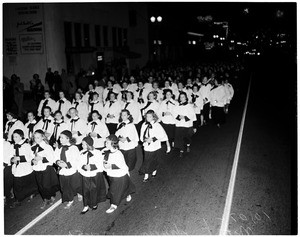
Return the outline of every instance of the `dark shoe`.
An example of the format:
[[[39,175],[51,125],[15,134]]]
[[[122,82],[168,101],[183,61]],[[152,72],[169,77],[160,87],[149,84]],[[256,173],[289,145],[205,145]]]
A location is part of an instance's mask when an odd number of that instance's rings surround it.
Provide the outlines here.
[[[96,206],[92,207],[92,210],[97,210],[98,206],[97,204]]]

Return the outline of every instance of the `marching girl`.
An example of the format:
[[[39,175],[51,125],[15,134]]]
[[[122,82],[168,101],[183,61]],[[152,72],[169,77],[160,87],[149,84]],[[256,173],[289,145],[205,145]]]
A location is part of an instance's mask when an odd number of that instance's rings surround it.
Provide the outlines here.
[[[144,104],[147,100],[147,95],[149,94],[149,90],[147,90],[144,86],[143,81],[139,81],[138,84],[138,88],[135,92],[135,93],[134,97],[139,104]]]
[[[144,104],[141,108],[141,113],[143,116],[144,117],[147,112],[147,111],[151,110],[155,111],[159,111],[158,110],[160,106],[160,105],[157,101],[157,93],[153,92],[150,92],[147,97],[148,100],[146,104],[145,102]]]
[[[232,86],[228,81],[228,79],[225,79],[224,83],[224,87],[227,93],[227,99],[225,107],[225,112],[227,115],[229,107],[229,106],[234,94],[234,90]]]
[[[88,212],[90,207],[92,210],[96,210],[99,202],[103,202],[106,201],[106,187],[104,178],[103,173],[103,157],[100,151],[95,149],[93,146],[94,141],[91,137],[87,136],[87,137],[83,138],[82,143],[83,149],[80,154],[78,170],[82,177],[82,181],[83,203],[84,207],[81,213],[82,215]]]
[[[211,112],[212,118],[215,124],[219,127],[221,126],[221,124],[225,123],[225,119],[224,106],[225,106],[227,97],[226,92],[224,86],[219,83],[219,79],[215,78],[215,85],[211,90],[209,96],[210,103],[211,107]]]
[[[117,95],[113,92],[112,92],[108,94],[109,98],[109,101],[107,101],[104,107],[104,114],[105,122],[109,130],[110,134],[114,134],[116,130],[118,123],[119,116],[121,111],[121,105],[119,101],[117,99]]]
[[[193,134],[193,122],[196,121],[196,116],[194,110],[192,106],[188,101],[188,97],[187,97],[186,93],[180,93],[179,98],[179,105],[175,107],[175,115],[176,121],[175,126],[175,147],[180,149],[180,157],[183,157],[183,153],[185,148],[185,144],[187,147],[187,152],[191,152],[190,151],[191,138]]]
[[[212,87],[210,83],[209,84],[206,75],[202,80],[202,85],[199,90],[199,91],[203,98],[204,102],[203,109],[201,117],[202,117],[201,120],[203,120],[203,124],[207,124],[209,120],[210,108],[210,103],[209,96],[211,88]]]
[[[78,117],[78,112],[75,108],[71,108],[70,107],[69,112],[70,119],[66,122],[67,126],[67,130],[71,132],[73,137],[76,141],[75,143],[79,150],[81,150],[82,149],[81,144],[82,139],[86,136],[87,126],[87,125],[86,121]]]
[[[68,112],[71,107],[71,102],[65,98],[65,95],[63,91],[59,91],[59,99],[56,103],[56,107],[54,111],[58,111],[57,110],[61,111],[63,116],[66,116]]]
[[[59,144],[60,146],[59,136],[62,131],[67,130],[67,126],[66,122],[65,122],[63,117],[61,111],[56,111],[54,114],[54,121],[53,123],[54,125],[51,137],[50,136],[49,144],[54,148],[58,147]]]
[[[133,123],[133,119],[129,111],[125,109],[123,110],[122,110],[120,115],[119,122],[116,133],[115,132],[116,135],[119,139],[119,145],[120,149],[124,156],[125,161],[129,169],[129,171],[132,171],[135,167],[137,159],[136,154],[136,148],[138,145],[139,137],[135,126]]]
[[[13,189],[16,200],[11,207],[13,208],[21,203],[19,202],[23,200],[27,197],[29,197],[29,201],[33,199],[38,190],[36,184],[35,175],[31,167],[31,161],[32,157],[31,148],[24,138],[24,133],[21,129],[16,129],[13,133],[13,139],[14,143],[13,147],[14,149],[13,153],[13,157],[11,158],[13,179]]]
[[[88,105],[82,98],[82,94],[78,92],[75,93],[75,98],[71,106],[72,107],[74,107],[78,112],[78,116],[86,121],[87,121],[88,115]]]
[[[90,121],[87,126],[87,133],[93,140],[93,147],[98,150],[102,150],[105,146],[105,141],[107,136],[109,136],[109,131],[105,123],[101,120],[102,118],[100,117],[102,117],[98,111],[94,110],[91,114],[90,117],[91,117]]]
[[[42,117],[44,115],[42,115],[44,107],[49,106],[53,112],[54,110],[55,112],[56,104],[55,100],[52,99],[49,91],[45,91],[44,94],[44,99],[40,101],[40,103],[38,107],[38,111],[37,115],[38,117]]]
[[[34,127],[34,131],[41,129],[42,130],[45,132],[45,135],[49,140],[52,135],[53,130],[54,126],[53,121],[54,123],[54,119],[51,115],[51,108],[47,106],[45,106],[43,112],[43,119],[40,120]]]
[[[175,109],[177,105],[178,107],[178,102],[173,99],[173,97],[172,90],[166,88],[164,96],[164,100],[162,102],[158,111],[158,115],[161,121],[162,126],[167,134],[169,141],[172,145],[172,147],[174,147],[175,127]]]
[[[3,139],[3,167],[4,187],[4,196],[5,204],[11,203],[10,202],[10,201],[13,195],[12,195],[11,191],[13,187],[13,182],[12,167],[10,159],[13,157],[14,153],[13,145],[9,142]]]
[[[27,119],[28,121],[25,125],[25,131],[24,136],[25,134],[25,139],[26,139],[30,142],[31,142],[33,135],[34,128],[37,123],[37,121],[36,121],[34,113],[32,111],[28,111],[30,112],[27,112]]]
[[[103,160],[104,171],[106,171],[109,181],[109,188],[107,197],[110,199],[111,206],[105,213],[111,213],[115,211],[120,203],[125,197],[127,202],[130,202],[132,198],[131,194],[135,192],[135,187],[130,178],[128,168],[125,161],[124,157],[122,153],[119,149],[118,140],[117,135],[112,134],[106,138],[106,150],[104,153],[104,162]]]
[[[74,201],[74,197],[78,192],[78,201],[82,201],[82,186],[80,176],[78,172],[77,173],[78,162],[80,158],[80,153],[75,143],[74,139],[71,132],[65,129],[60,135],[60,139],[61,147],[55,149],[54,155],[56,163],[59,168],[59,173],[58,171],[62,195],[62,202],[68,202],[63,209],[69,209],[72,205]]]
[[[182,92],[186,93],[188,97],[189,101],[191,98],[191,94],[192,90],[186,89],[185,90],[183,82],[179,81],[178,84],[178,95]],[[179,99],[177,98],[176,98],[177,100]]]
[[[129,90],[129,87],[127,82],[125,81],[123,81],[122,85],[122,89],[121,89],[119,94],[118,95],[118,100],[121,102],[125,102],[126,100],[126,95]]]
[[[89,114],[93,111],[95,110],[99,112],[102,116],[104,113],[104,109],[102,100],[100,99],[98,93],[96,92],[94,92],[92,98],[92,99],[90,102],[89,100],[88,113]]]
[[[95,81],[94,79],[94,84],[95,92],[98,93],[100,100],[102,100],[103,96],[104,87],[103,89],[103,87],[99,85],[99,81],[96,79]]]
[[[142,119],[141,113],[140,110],[140,104],[134,100],[134,93],[130,91],[129,90],[126,94],[126,102],[123,102],[121,105],[121,107],[123,110],[126,109],[129,111],[133,119],[133,124],[137,125]]]
[[[192,79],[190,78],[188,78],[186,82],[185,88],[186,90],[191,92],[193,87]]]
[[[25,132],[25,127],[23,123],[19,120],[18,120],[16,115],[10,112],[9,112],[7,113],[6,114],[7,120],[8,120],[5,126],[5,130],[4,135],[5,140],[6,140],[12,143],[13,142],[12,135],[14,130],[19,129]]]
[[[196,122],[195,120],[193,125],[194,129],[194,133],[196,133],[199,126],[200,124],[202,127],[203,123],[203,117],[201,120],[201,112],[203,108],[203,98],[199,91],[199,88],[197,84],[194,84],[192,88],[192,91],[190,103],[191,103],[194,109],[196,116]]]
[[[34,171],[37,184],[39,192],[43,200],[43,204],[40,209],[44,209],[48,205],[52,205],[55,200],[56,193],[59,189],[59,184],[57,175],[53,167],[54,160],[54,152],[52,148],[48,143],[45,135],[42,130],[35,130],[34,137],[35,145],[31,147],[32,153],[32,158],[31,164]]]
[[[85,94],[83,98],[83,100],[85,103],[89,103],[89,101],[93,99],[93,95],[95,91],[94,86],[93,84],[89,84],[88,86],[88,90]]]
[[[104,103],[109,100],[109,94],[110,92],[114,92],[117,96],[118,92],[115,88],[114,89],[113,82],[110,80],[108,80],[107,83],[107,87],[104,89],[103,94],[103,99]]]
[[[149,174],[152,174],[153,179],[156,175],[159,163],[159,159],[161,147],[161,142],[168,141],[167,135],[165,131],[158,121],[158,117],[153,110],[149,110],[146,114],[145,121],[142,126],[140,134],[140,139],[143,143],[144,155],[144,159],[142,165],[140,169],[140,173],[144,174],[144,178],[143,182],[149,182]],[[167,148],[167,152],[171,151],[169,145]]]
[[[156,81],[155,80],[152,84],[152,88],[151,88],[150,92],[156,93],[157,97],[157,101],[160,103],[163,99],[163,93],[161,89],[159,89],[159,83]]]

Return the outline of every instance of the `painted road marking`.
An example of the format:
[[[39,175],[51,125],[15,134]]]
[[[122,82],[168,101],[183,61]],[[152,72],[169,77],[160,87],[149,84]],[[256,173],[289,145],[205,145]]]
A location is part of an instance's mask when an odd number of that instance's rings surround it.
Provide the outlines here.
[[[236,177],[238,163],[240,151],[241,144],[243,133],[245,120],[247,109],[250,91],[252,76],[249,83],[247,95],[244,109],[241,123],[240,128],[237,144],[235,152],[233,165],[228,189],[226,199],[225,206],[222,218],[222,221],[220,229],[219,235],[227,235],[227,233],[229,222],[232,203],[233,196]]]
[[[21,235],[25,233],[27,231],[33,226],[37,223],[43,218],[57,207],[62,203],[62,201],[60,198],[59,200],[46,210],[38,216],[23,228],[14,235]]]

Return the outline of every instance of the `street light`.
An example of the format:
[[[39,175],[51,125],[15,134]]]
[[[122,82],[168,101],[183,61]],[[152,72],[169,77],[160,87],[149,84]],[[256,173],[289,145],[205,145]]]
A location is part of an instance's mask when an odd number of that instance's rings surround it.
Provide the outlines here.
[[[150,20],[152,23],[156,21],[154,20],[156,20],[154,16],[153,15],[150,19]]]
[[[192,41],[193,45],[197,44],[196,43],[196,41]]]
[[[157,19],[158,22],[161,22],[162,21],[162,17],[160,16],[158,16]]]

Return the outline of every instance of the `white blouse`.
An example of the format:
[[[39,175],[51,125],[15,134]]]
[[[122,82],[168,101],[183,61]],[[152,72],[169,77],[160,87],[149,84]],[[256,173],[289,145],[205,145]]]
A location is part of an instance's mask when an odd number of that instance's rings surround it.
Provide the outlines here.
[[[31,146],[23,140],[22,140],[17,144],[13,145],[13,149],[14,149],[13,153],[13,157],[15,155],[20,157],[20,160],[18,164],[13,164],[12,167],[12,173],[14,176],[15,177],[22,177],[31,174],[33,171],[31,167],[31,162],[32,156]],[[17,146],[19,146],[18,151],[19,149],[19,154],[17,154]]]
[[[165,131],[158,121],[156,122],[152,121],[149,127],[148,123],[144,122],[142,125],[140,133],[140,139],[143,143],[144,150],[147,151],[152,152],[157,150],[161,148],[161,142],[168,141],[168,137]],[[149,143],[144,141],[145,139],[146,138],[152,138],[152,141]]]
[[[75,174],[77,171],[79,161],[80,157],[80,153],[77,147],[78,146],[72,145],[70,146],[69,146],[65,153],[66,155],[66,162],[68,166],[69,167],[63,168],[62,167],[59,171],[59,175],[69,176]],[[62,147],[58,148],[56,148],[54,152],[55,160],[56,163],[59,160],[61,160],[61,155]]]
[[[37,130],[41,129],[42,130],[45,132],[50,134],[49,138],[48,136],[49,139],[52,135],[53,130],[54,126],[54,118],[52,116],[48,116],[50,117],[42,119],[35,125],[34,129],[34,133]]]
[[[141,113],[144,117],[145,115],[149,110],[153,110],[156,114],[158,112],[160,105],[156,100],[152,101],[148,101],[141,106]]]
[[[31,139],[34,131],[34,127],[37,123],[37,122],[35,119],[31,122],[28,121],[25,125],[25,130],[24,137],[27,139]],[[32,127],[32,129],[29,128]]]
[[[14,150],[13,146],[10,142],[3,140],[3,163],[8,166],[11,166],[11,161],[10,161],[14,154]]]
[[[205,105],[207,103],[209,103],[209,96],[211,88],[212,87],[210,83],[207,83],[205,86],[204,84],[200,87],[199,91],[205,101]]]
[[[175,118],[175,108],[178,104],[178,102],[172,99],[170,100],[165,99],[167,100],[162,101],[162,102],[160,105],[158,112],[158,116],[162,122],[162,123],[167,124],[174,124],[176,123]],[[171,114],[166,114],[168,112]]]
[[[24,124],[20,120],[14,119],[10,122],[8,121],[5,126],[5,132],[8,136],[7,139],[8,141],[12,141],[12,136],[13,132],[17,129],[21,129],[24,133],[25,136],[25,128]],[[11,123],[12,125],[9,129],[9,125]]]
[[[94,144],[93,146],[96,148],[103,148],[105,145],[106,137],[108,137],[110,133],[105,123],[101,121],[98,119],[99,120],[89,122],[87,126],[87,134],[91,134],[89,133],[94,132],[97,134],[97,137],[92,137]]]
[[[72,132],[73,136],[76,140],[76,145],[81,144],[82,140],[86,135],[87,129],[87,125],[86,121],[82,119],[77,116],[73,119],[68,119],[70,120],[66,121],[67,126],[67,130],[71,131]],[[73,133],[74,131],[75,133],[74,135]]]
[[[191,95],[190,103],[191,103],[193,107],[196,114],[200,114],[202,109],[203,109],[203,98],[199,91],[196,93],[193,92]]]
[[[32,153],[32,158],[30,159],[34,159],[36,154],[42,157],[44,159],[39,161],[38,162],[36,165],[32,165],[32,169],[36,171],[42,171],[46,170],[47,166],[52,166],[55,161],[54,154],[54,152],[51,146],[43,141],[39,144],[36,144],[31,147]]]
[[[50,107],[51,108],[51,112],[54,113],[56,108],[56,104],[55,100],[54,100],[50,98],[48,100],[47,98],[48,103],[47,101],[46,106]],[[46,101],[46,99],[43,99],[39,104],[37,112],[39,112],[36,114],[40,117],[43,117],[43,113],[42,109],[45,101]]]
[[[78,171],[82,176],[87,177],[95,177],[99,172],[103,172],[103,157],[102,153],[98,150],[94,149],[94,150],[87,151],[86,149],[80,152],[80,155],[78,163]],[[86,164],[90,164],[91,168],[91,170],[89,171],[84,168],[84,165],[88,165]]]
[[[226,92],[224,86],[220,85],[218,87],[214,88],[210,91],[209,98],[211,106],[222,107],[226,104],[227,100],[227,97]]]
[[[110,169],[106,169],[104,166],[104,169],[109,177],[122,177],[129,173],[129,171],[128,166],[127,166],[123,155],[121,151],[119,150],[115,150],[117,151],[111,152],[109,153],[107,162],[108,164],[112,164],[112,168]],[[102,154],[104,155],[104,159],[106,158],[104,154],[108,150],[104,149]]]
[[[77,109],[79,118],[84,119],[86,122],[88,118],[88,104],[82,100],[79,101],[74,101],[71,106],[72,107],[76,108]]]
[[[127,139],[124,142],[120,141],[119,144],[120,149],[123,150],[129,150],[133,149],[138,146],[139,137],[135,126],[133,123],[129,123],[129,121],[125,122],[123,122],[118,124],[117,130],[115,134],[118,137],[122,137]]]
[[[104,107],[104,117],[107,124],[112,123],[117,124],[118,122],[121,110],[121,103],[119,101],[115,100],[112,104],[110,101],[107,101]],[[108,117],[108,115],[112,115],[114,117],[110,118]]]
[[[55,111],[54,112],[58,110],[59,110],[60,102],[62,99],[63,103],[61,105],[60,111],[61,111],[63,116],[66,117],[66,116],[68,112],[71,107],[71,102],[65,98],[61,99],[59,99],[56,103]]]
[[[140,109],[141,105],[137,102],[133,100],[129,100],[131,101],[122,102],[121,107],[123,109],[127,109],[129,111],[133,118],[133,122],[134,124],[138,124],[142,119],[142,117]]]
[[[175,111],[175,118],[176,124],[175,122],[176,127],[192,127],[193,125],[193,121],[196,121],[196,115],[194,110],[191,104],[187,103],[184,104],[176,106]],[[184,116],[183,120],[179,118],[180,114],[182,116]]]

